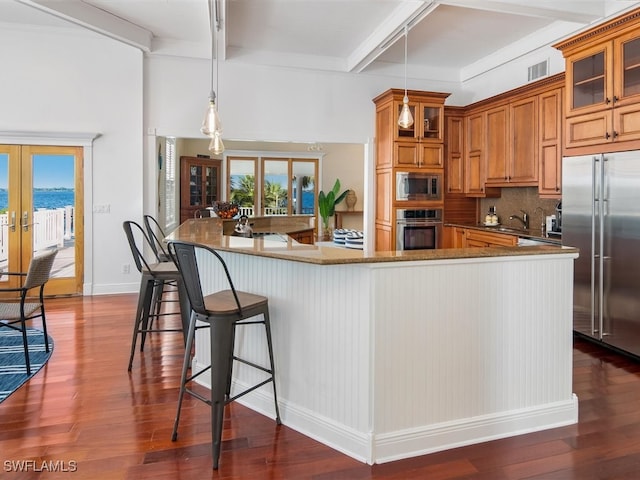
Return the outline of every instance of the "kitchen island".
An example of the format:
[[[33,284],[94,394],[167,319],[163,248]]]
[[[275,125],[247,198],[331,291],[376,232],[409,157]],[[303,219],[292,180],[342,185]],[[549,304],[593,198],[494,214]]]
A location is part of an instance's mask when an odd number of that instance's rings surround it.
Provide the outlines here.
[[[572,309],[573,263],[578,250],[554,245],[542,246],[431,250],[407,252],[373,252],[299,244],[286,236],[254,239],[223,235],[219,218],[187,221],[166,238],[197,242],[217,248],[229,266],[237,288],[268,296],[270,303],[276,373],[282,423],[365,463],[379,463],[577,422],[578,402],[572,391]],[[236,347],[240,355],[264,364],[267,356],[263,332],[256,328],[239,331]],[[274,413],[270,388],[263,387],[242,398],[242,403],[271,417]],[[208,364],[208,333],[197,334],[194,369]],[[234,389],[254,383],[261,375],[239,364],[234,371]],[[211,274],[213,265],[202,264],[203,286],[207,292],[225,288],[218,276]]]

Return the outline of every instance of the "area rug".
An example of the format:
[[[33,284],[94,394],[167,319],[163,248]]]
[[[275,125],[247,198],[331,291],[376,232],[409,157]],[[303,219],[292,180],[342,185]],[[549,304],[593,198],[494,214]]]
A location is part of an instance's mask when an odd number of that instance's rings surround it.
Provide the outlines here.
[[[53,350],[53,340],[49,336],[49,352],[45,351],[43,331],[27,328],[27,334],[31,366],[31,375],[27,375],[25,362],[23,345],[21,332],[0,325],[0,403],[4,400],[38,372],[50,357]]]

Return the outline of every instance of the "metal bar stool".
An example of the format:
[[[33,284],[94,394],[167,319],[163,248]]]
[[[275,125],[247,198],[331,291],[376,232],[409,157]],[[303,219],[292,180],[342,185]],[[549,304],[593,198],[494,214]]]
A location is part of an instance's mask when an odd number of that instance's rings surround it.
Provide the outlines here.
[[[214,470],[218,468],[221,445],[225,405],[250,392],[270,382],[272,383],[275,407],[276,423],[281,425],[275,382],[275,372],[269,314],[268,301],[266,297],[236,290],[225,262],[217,252],[209,247],[188,242],[174,241],[169,243],[169,250],[179,267],[192,309],[183,364],[177,410],[171,441],[176,441],[181,408],[184,394],[187,393],[208,404],[211,408],[212,450]],[[234,355],[235,328],[239,325],[263,324],[265,328],[270,366],[266,368]],[[196,255],[196,250],[200,255],[213,255],[224,270],[230,288],[204,296],[202,290]],[[191,352],[198,321],[208,324],[210,331],[210,345],[211,365],[191,376],[187,375],[191,362]],[[233,364],[234,359],[269,374],[265,380],[231,397],[230,392]],[[211,371],[211,394],[208,398],[188,388],[187,384],[206,371]],[[262,316],[261,320],[249,320],[258,316]]]
[[[147,333],[154,332],[183,332],[185,344],[190,318],[190,308],[186,291],[183,284],[181,275],[175,263],[171,261],[162,263],[156,256],[154,262],[148,262],[143,255],[144,246],[150,247],[150,240],[144,230],[138,223],[131,221],[124,221],[123,226],[137,268],[141,275],[140,289],[134,325],[128,371],[131,371],[138,336],[141,336],[140,351],[143,351]],[[175,284],[178,289],[178,299],[180,306],[181,328],[154,328],[149,320],[165,314],[160,313],[158,303],[162,301],[162,293],[166,284]],[[142,238],[142,245],[138,245],[134,231]]]

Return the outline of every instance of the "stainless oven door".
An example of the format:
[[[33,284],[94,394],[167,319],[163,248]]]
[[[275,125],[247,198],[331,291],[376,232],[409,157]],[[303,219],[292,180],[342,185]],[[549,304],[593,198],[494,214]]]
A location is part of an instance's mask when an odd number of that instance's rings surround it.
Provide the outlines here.
[[[396,227],[397,234],[396,237],[396,250],[411,250],[434,249],[439,248],[442,231],[442,222],[424,221],[398,221]]]

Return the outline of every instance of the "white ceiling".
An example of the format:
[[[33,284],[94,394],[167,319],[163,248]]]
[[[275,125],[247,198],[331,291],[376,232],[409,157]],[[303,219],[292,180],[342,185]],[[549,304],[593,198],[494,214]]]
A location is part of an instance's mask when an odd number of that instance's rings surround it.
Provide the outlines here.
[[[640,5],[638,1],[614,0],[448,0],[437,1],[408,0],[218,0],[220,13],[219,60],[360,74],[372,73],[398,75],[404,72],[404,27],[409,24],[408,45],[408,71],[411,78],[463,80],[557,40],[621,11]],[[211,42],[208,0],[0,0],[0,24],[22,24],[46,28],[86,28],[137,47],[149,54],[210,58]]]

